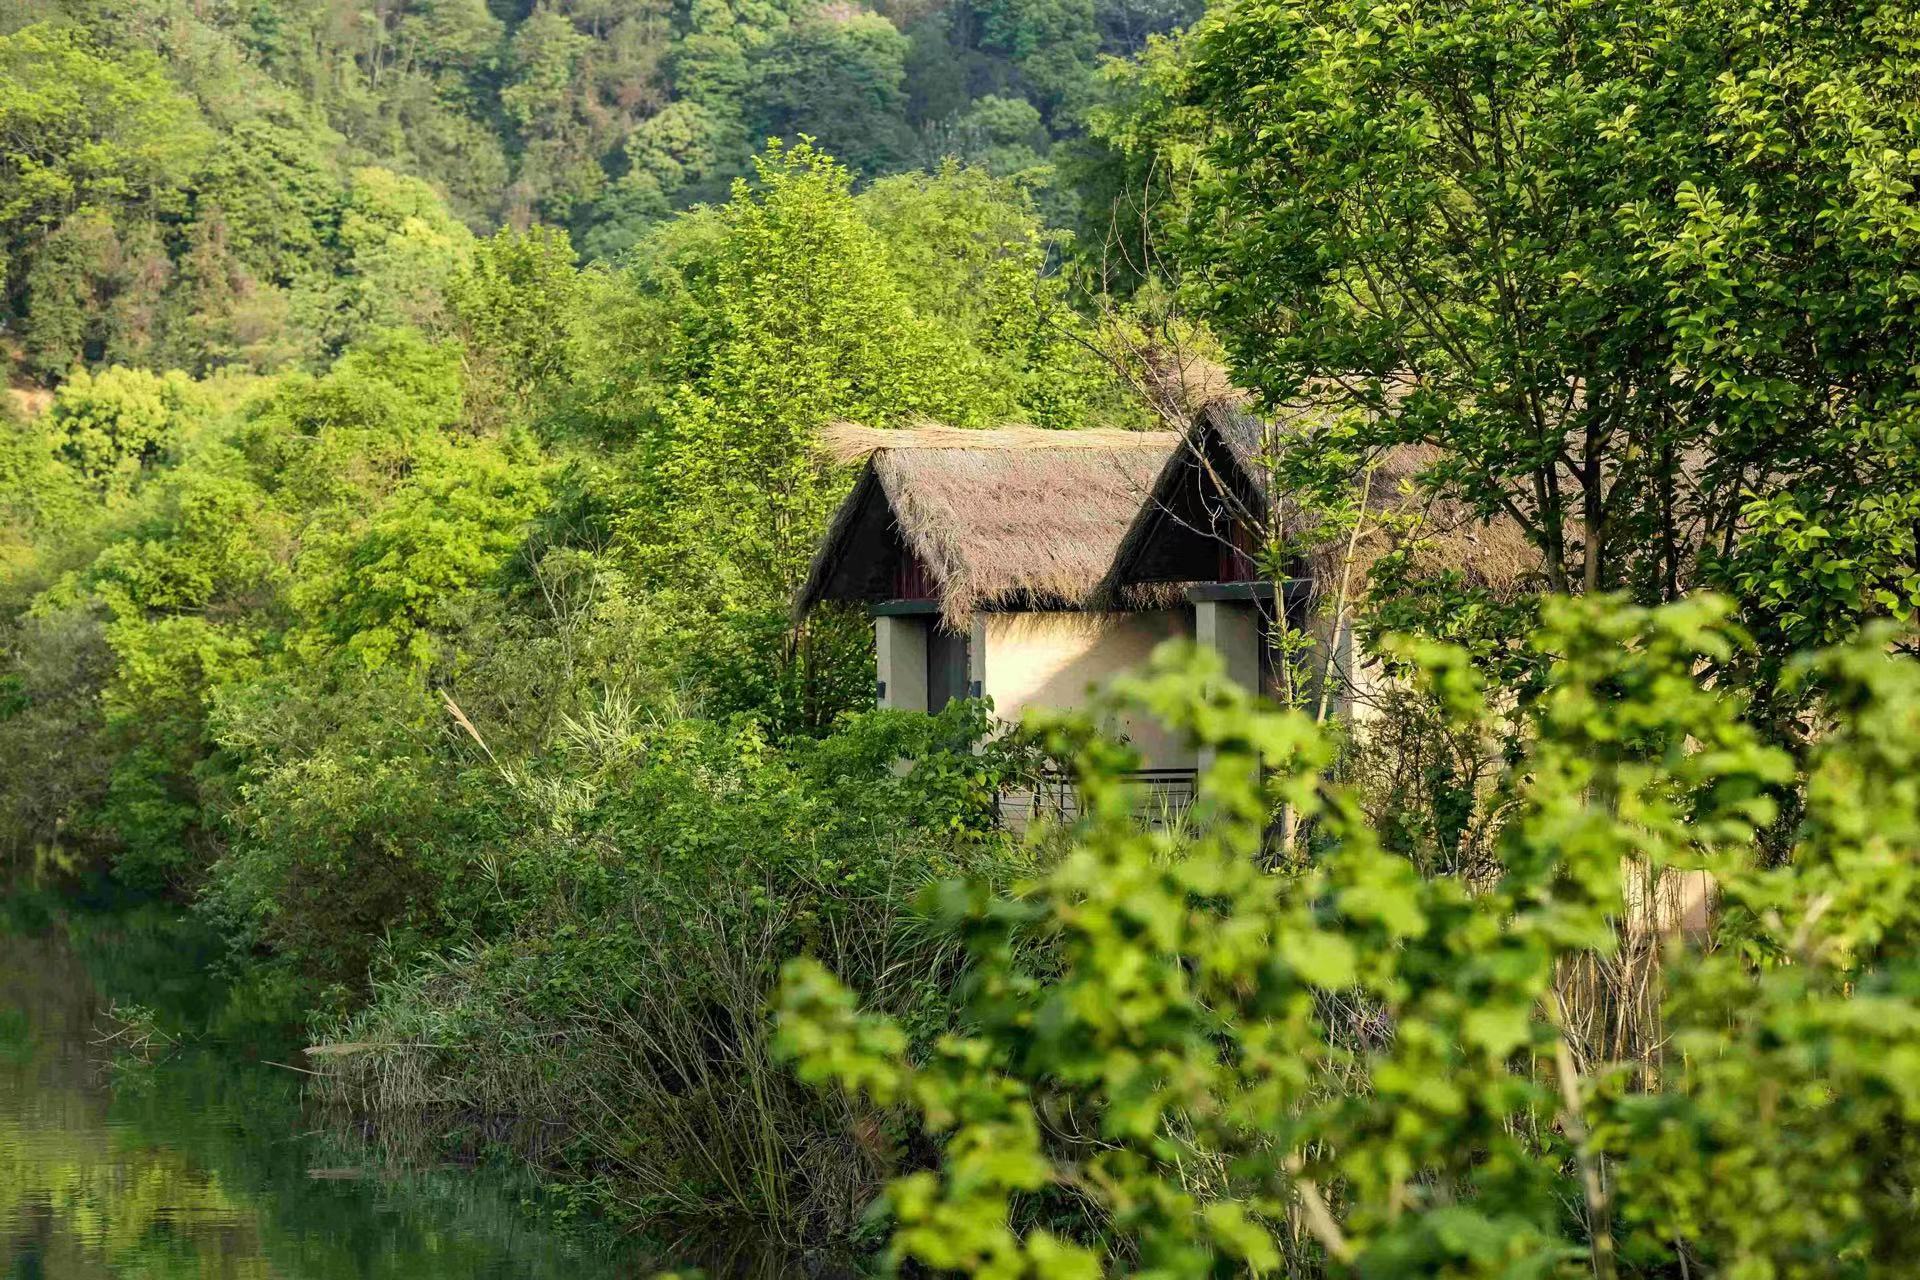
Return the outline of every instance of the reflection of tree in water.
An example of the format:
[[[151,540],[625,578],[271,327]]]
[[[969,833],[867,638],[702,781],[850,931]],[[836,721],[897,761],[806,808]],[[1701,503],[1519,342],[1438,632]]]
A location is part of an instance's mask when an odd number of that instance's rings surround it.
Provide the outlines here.
[[[104,1264],[107,1274],[161,1276],[183,1268],[188,1275],[219,1274],[227,1268],[204,1265],[265,1258],[248,1209],[227,1196],[216,1175],[193,1167],[181,1154],[160,1149],[96,1149],[89,1134],[31,1132],[16,1123],[0,1123],[0,1150],[14,1154],[0,1162],[0,1218],[22,1226],[0,1257],[17,1272],[32,1273],[35,1254],[42,1260],[42,1274],[67,1274],[64,1264],[58,1271],[47,1269],[54,1256],[66,1251],[90,1273]]]
[[[102,1071],[95,1027],[106,1005],[81,954],[142,957],[135,990],[116,993],[159,1004],[175,985],[173,1014],[208,1007],[203,957],[185,937],[170,952],[146,937],[84,937],[78,949],[59,931],[26,936],[0,931],[0,1275],[68,1280],[97,1276],[404,1277],[594,1277],[596,1260],[567,1253],[531,1223],[494,1178],[432,1173],[374,1178],[355,1177],[350,1148],[320,1141],[302,1112],[296,1077],[199,1048],[134,1073]]]
[[[220,1174],[184,1151],[148,1139],[120,1118],[121,1111],[89,1043],[103,1006],[82,963],[61,937],[0,936],[0,1222],[7,1226],[0,1256],[12,1275],[107,1275],[224,1274],[237,1264],[264,1257],[251,1211],[224,1186]]]

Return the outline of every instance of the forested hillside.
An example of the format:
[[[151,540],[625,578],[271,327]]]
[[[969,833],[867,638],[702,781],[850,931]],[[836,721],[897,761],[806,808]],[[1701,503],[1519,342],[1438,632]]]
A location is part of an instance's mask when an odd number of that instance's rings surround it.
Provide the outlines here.
[[[1246,0],[1193,9],[1146,0],[955,0],[950,4],[407,0],[14,0],[0,18],[0,879],[44,895],[129,894],[193,913],[222,938],[234,997],[204,1032],[248,1048],[268,1022],[301,1029],[316,1093],[396,1122],[420,1156],[508,1154],[566,1190],[569,1213],[645,1233],[716,1231],[792,1256],[997,1275],[1878,1277],[1912,1256],[1920,1175],[1920,759],[1920,20],[1908,5],[1777,0]],[[1222,400],[1299,425],[1262,468],[1271,502],[1232,545],[1268,581],[1337,563],[1338,595],[1266,620],[1279,707],[1177,646],[1096,704],[1157,718],[1213,761],[1186,822],[1143,828],[1126,787],[1137,758],[1091,713],[1006,727],[975,699],[931,715],[875,710],[872,626],[855,610],[791,608],[851,470],[820,447],[830,425],[1186,429]],[[1344,622],[1386,693],[1361,729],[1299,691]],[[1647,929],[1646,887],[1671,869],[1717,884],[1711,922],[1686,935]],[[1085,821],[1011,832],[997,799],[1042,774],[1075,779]],[[1462,572],[1432,514],[1467,539],[1498,521],[1517,563],[1498,585]]]
[[[1018,181],[1059,220],[1072,201],[1059,179],[1097,95],[1096,64],[1193,15],[1182,7],[1048,0],[883,8],[818,3],[534,4],[441,0],[361,6],[327,0],[199,5],[177,0],[17,0],[0,17],[0,233],[10,354],[19,377],[47,384],[78,360],[262,371],[323,360],[370,326],[422,322],[467,234],[540,223],[567,229],[582,258],[616,258],[677,209],[721,200],[768,138],[810,136],[863,179],[930,167],[951,156]]]

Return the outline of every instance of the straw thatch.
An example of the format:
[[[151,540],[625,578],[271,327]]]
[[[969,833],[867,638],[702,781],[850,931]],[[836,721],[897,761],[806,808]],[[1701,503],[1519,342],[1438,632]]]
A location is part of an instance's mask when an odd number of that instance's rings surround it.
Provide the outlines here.
[[[1025,451],[1036,454],[1087,450],[1109,452],[1159,448],[1166,450],[1178,439],[1170,433],[1110,429],[1054,430],[1022,425],[1009,425],[989,430],[952,427],[932,422],[910,428],[869,428],[845,421],[831,424],[822,432],[821,446],[835,461],[846,463],[861,461],[880,451],[927,450],[979,452]]]
[[[939,609],[947,627],[958,629],[985,607],[1078,608],[1104,579],[1120,542],[1180,438],[1170,432],[1050,431],[1020,427],[986,431],[937,427],[875,431],[840,424],[826,434],[826,447],[843,460],[868,459],[857,484],[837,513],[795,606],[802,613],[823,600],[877,600],[889,596],[890,567],[880,561],[895,548],[916,558],[937,586]]]
[[[1321,513],[1268,491],[1270,457],[1311,432],[1323,418],[1311,409],[1298,409],[1267,420],[1249,411],[1243,396],[1216,399],[1201,411],[1190,434],[1170,457],[1117,550],[1113,566],[1091,600],[1118,601],[1165,575],[1165,560],[1153,565],[1155,542],[1170,537],[1213,539],[1194,516],[1196,490],[1203,505],[1218,510],[1233,506],[1215,497],[1221,485],[1233,487],[1240,508],[1263,517],[1270,513],[1280,518],[1282,537],[1300,537],[1319,524]],[[1352,548],[1352,589],[1364,592],[1370,566],[1397,545],[1410,544],[1419,568],[1460,571],[1470,583],[1505,591],[1516,590],[1540,573],[1541,556],[1515,520],[1486,520],[1460,502],[1435,497],[1418,483],[1421,474],[1444,458],[1440,450],[1427,445],[1399,445],[1375,454],[1366,473],[1366,510],[1372,514]],[[1347,542],[1312,544],[1300,569],[1316,590],[1337,588],[1347,565]]]

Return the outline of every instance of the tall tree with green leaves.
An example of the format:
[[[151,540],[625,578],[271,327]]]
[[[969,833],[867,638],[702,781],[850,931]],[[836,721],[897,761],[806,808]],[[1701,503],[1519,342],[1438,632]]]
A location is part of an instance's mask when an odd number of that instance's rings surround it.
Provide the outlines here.
[[[1072,427],[1113,405],[1100,394],[1110,389],[1066,334],[1072,318],[1045,272],[1045,245],[1028,202],[1007,182],[953,167],[934,177],[890,179],[855,197],[850,171],[805,139],[792,147],[776,144],[756,161],[758,184],[737,183],[727,206],[671,224],[637,247],[637,298],[615,325],[623,346],[602,354],[640,363],[617,375],[634,393],[599,411],[641,416],[641,490],[622,519],[623,543],[640,560],[639,579],[678,592],[689,607],[689,644],[755,635],[729,659],[739,676],[720,684],[747,691],[749,705],[793,707],[788,723],[816,726],[869,683],[846,666],[831,676],[831,698],[804,678],[813,631],[789,634],[787,608],[848,477],[817,448],[821,429],[839,418],[881,428],[926,418],[966,427],[1028,419]],[[836,635],[816,671],[859,653],[858,628]]]
[[[467,353],[470,410],[481,397],[499,397],[517,420],[537,398],[547,400],[563,395],[577,358],[576,329],[582,319],[585,285],[566,232],[538,225],[522,233],[506,229],[477,245],[471,260],[454,275],[446,287],[451,312]]]
[[[0,295],[25,334],[28,369],[51,381],[86,359],[141,357],[151,336],[151,310],[165,277],[166,262],[153,221],[184,209],[186,178],[213,139],[193,102],[169,79],[159,58],[148,52],[110,50],[75,28],[39,23],[0,37]]]
[[[984,0],[975,6],[981,46],[1005,56],[1017,66],[1046,116],[1064,126],[1085,106],[1092,86],[1094,61],[1101,45],[1093,0]]]
[[[1280,402],[1310,392],[1366,415],[1366,442],[1424,441],[1446,451],[1434,483],[1523,525],[1541,550],[1547,584],[1557,591],[1626,587],[1655,600],[1711,580],[1737,588],[1771,647],[1841,634],[1871,614],[1910,615],[1920,600],[1912,509],[1920,484],[1919,295],[1920,19],[1909,6],[1769,0],[1642,0],[1597,6],[1560,0],[1449,0],[1445,3],[1272,0],[1217,9],[1195,32],[1160,99],[1168,142],[1201,157],[1178,253],[1194,298],[1229,346],[1239,378]]]
[[[860,173],[884,172],[899,165],[911,151],[912,135],[904,120],[907,38],[879,14],[860,13],[849,16],[816,14],[792,23],[754,63],[749,115],[759,137],[777,137],[790,141],[804,135]]]
[[[689,290],[676,306],[678,331],[656,369],[662,400],[657,421],[643,445],[648,499],[631,516],[628,538],[645,562],[644,579],[688,584],[688,572],[701,581],[699,614],[733,620],[722,632],[735,637],[759,632],[734,661],[752,700],[769,706],[794,698],[794,724],[812,721],[818,694],[807,675],[807,636],[789,636],[785,613],[844,481],[816,447],[821,429],[838,418],[884,427],[919,415],[975,423],[992,395],[979,382],[980,367],[945,357],[965,352],[918,312],[887,259],[885,247],[857,211],[848,170],[805,140],[791,147],[776,144],[756,161],[758,189],[739,181],[729,204],[717,212],[696,259],[675,265],[675,287]],[[708,535],[716,527],[730,531],[723,541]],[[842,636],[830,646],[837,652],[852,640]]]
[[[168,77],[159,58],[151,53],[107,51],[82,31],[42,22],[0,37],[0,229],[11,258],[74,212],[87,206],[177,210],[182,178],[212,139],[193,104]]]

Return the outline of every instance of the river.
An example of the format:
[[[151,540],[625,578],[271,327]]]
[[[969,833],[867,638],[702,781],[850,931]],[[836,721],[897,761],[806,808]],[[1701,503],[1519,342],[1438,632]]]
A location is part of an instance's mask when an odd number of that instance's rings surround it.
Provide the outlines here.
[[[118,1024],[108,1010],[131,1001],[153,1010],[162,1025],[205,1025],[217,993],[206,973],[211,954],[151,909],[141,913],[61,922],[0,918],[0,1275],[11,1280],[91,1280],[95,1277],[244,1277],[248,1280],[340,1280],[344,1278],[574,1280],[652,1274],[655,1266],[610,1257],[543,1227],[522,1202],[538,1193],[506,1172],[457,1168],[375,1169],[362,1142],[303,1106],[298,1072],[266,1061],[274,1053],[259,1036],[243,1046],[198,1033],[148,1064],[112,1064],[114,1045],[100,1042]]]

